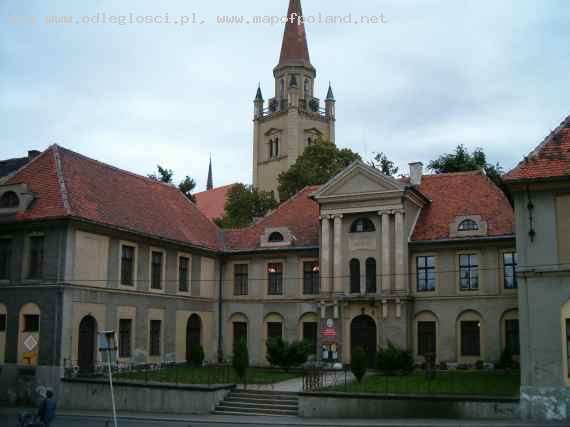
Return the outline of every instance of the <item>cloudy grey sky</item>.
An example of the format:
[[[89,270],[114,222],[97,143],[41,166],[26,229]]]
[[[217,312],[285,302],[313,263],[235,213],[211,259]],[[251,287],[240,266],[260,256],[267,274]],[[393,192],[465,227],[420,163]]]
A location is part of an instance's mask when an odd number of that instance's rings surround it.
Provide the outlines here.
[[[283,25],[224,25],[216,23],[218,15],[285,15],[288,0],[264,0],[202,2],[185,0],[83,0],[0,0],[0,158],[19,157],[29,149],[43,149],[53,142],[114,165],[142,174],[152,173],[157,163],[175,170],[177,180],[187,173],[197,179],[199,190],[205,186],[208,158],[212,153],[215,185],[251,180],[252,100],[259,80],[266,99],[272,95],[272,69],[278,61]],[[409,161],[427,161],[463,143],[472,148],[482,146],[490,159],[510,168],[569,114],[570,10],[566,0],[441,1],[437,0],[370,0],[351,3],[345,0],[303,0],[304,15],[384,15],[386,24],[307,24],[311,60],[317,71],[319,97],[324,98],[327,82],[332,80],[337,102],[337,144],[357,151],[367,158],[377,151],[384,151],[404,169]],[[171,21],[195,13],[199,24],[44,24],[44,16],[71,15],[76,22],[99,13],[108,15],[169,15]]]

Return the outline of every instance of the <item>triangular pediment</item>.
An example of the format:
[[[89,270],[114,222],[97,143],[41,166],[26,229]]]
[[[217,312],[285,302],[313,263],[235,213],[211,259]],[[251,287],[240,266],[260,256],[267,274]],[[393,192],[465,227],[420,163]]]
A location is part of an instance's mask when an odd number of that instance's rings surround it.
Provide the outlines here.
[[[386,193],[403,191],[407,188],[403,183],[383,174],[376,169],[371,167],[360,161],[355,161],[345,169],[320,188],[314,196],[317,200],[332,197],[347,197],[361,195]]]

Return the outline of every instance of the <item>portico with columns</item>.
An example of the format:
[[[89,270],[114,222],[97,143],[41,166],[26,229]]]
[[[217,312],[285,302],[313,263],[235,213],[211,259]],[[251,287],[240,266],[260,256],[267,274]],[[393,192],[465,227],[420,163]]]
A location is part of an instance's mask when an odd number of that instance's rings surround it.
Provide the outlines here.
[[[366,340],[377,345],[368,345],[367,351],[375,352],[378,345],[384,345],[389,341],[408,348],[410,336],[408,321],[411,298],[408,276],[408,243],[414,224],[427,200],[408,185],[385,175],[358,160],[322,187],[313,196],[320,206],[321,235],[320,256],[321,280],[321,306],[331,307],[331,311],[321,310],[322,316],[337,315],[339,342],[339,361],[349,362],[352,349],[357,345],[366,346]]]

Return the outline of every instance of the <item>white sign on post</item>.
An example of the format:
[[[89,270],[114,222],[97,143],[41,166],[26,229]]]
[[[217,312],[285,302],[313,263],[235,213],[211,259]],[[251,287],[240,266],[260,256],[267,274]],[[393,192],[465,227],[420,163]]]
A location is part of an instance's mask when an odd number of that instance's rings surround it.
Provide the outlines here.
[[[98,338],[99,350],[102,354],[103,360],[107,359],[108,366],[109,380],[112,402],[113,418],[114,422],[114,426],[117,427],[117,419],[115,402],[112,378],[111,364],[115,363],[117,350],[116,339],[114,331],[103,331],[105,332],[100,332]]]

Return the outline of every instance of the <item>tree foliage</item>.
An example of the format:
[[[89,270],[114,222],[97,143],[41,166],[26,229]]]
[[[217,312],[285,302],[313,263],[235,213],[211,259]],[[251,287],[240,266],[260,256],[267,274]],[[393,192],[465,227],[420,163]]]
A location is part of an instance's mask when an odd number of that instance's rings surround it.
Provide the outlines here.
[[[243,379],[245,378],[247,371],[249,367],[249,355],[246,340],[242,338],[236,343],[232,360],[232,366],[238,378]]]
[[[349,165],[356,160],[361,160],[360,155],[348,149],[340,149],[330,142],[319,140],[313,144],[309,145],[288,171],[281,173],[278,178],[279,185],[278,189],[280,200],[286,200],[294,195],[305,187],[311,185],[320,185],[325,183]]]
[[[153,180],[173,185],[173,179],[174,173],[172,169],[163,168],[163,167],[157,164],[157,173],[147,175],[147,177]],[[196,182],[190,176],[186,176],[177,186],[180,191],[190,200],[195,201],[195,200],[192,194],[196,186]]]
[[[278,204],[274,198],[272,192],[267,192],[259,190],[250,185],[240,184],[235,184],[228,192],[225,207],[225,213],[223,217],[215,222],[222,228],[241,228],[249,226],[258,217],[263,217],[269,211],[276,208]]]
[[[311,347],[309,343],[305,341],[294,341],[290,343],[280,338],[271,338],[267,340],[266,347],[266,358],[270,365],[280,367],[288,371],[291,367],[300,366],[306,362],[311,351]]]
[[[356,347],[352,353],[351,358],[351,363],[350,367],[351,371],[356,378],[359,383],[361,382],[367,370],[368,364],[368,356],[362,347]]]
[[[369,165],[379,170],[384,174],[388,176],[393,176],[398,173],[399,169],[394,163],[393,161],[389,160],[386,154],[382,152],[376,153],[375,157],[369,162]]]
[[[205,356],[204,350],[202,346],[201,345],[197,345],[192,347],[190,351],[189,360],[190,364],[197,367],[202,366]]]
[[[414,367],[414,359],[411,351],[401,349],[388,340],[388,346],[384,349],[379,349],[377,356],[377,369],[387,374],[404,373],[408,373],[412,371]]]

